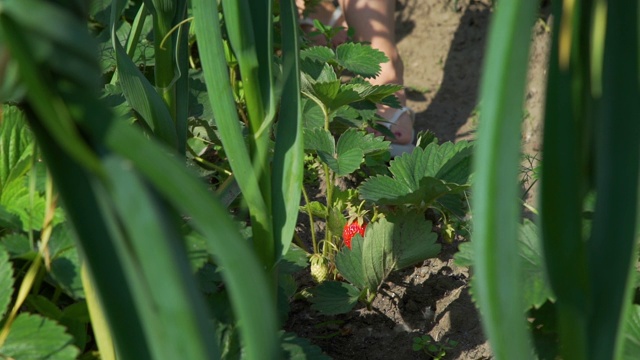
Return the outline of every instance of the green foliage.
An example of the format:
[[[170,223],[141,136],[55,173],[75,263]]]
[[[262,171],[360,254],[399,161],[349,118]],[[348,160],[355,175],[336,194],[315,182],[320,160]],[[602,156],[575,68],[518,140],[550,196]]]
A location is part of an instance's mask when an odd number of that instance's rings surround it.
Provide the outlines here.
[[[78,349],[73,344],[73,338],[69,334],[65,333],[65,328],[59,325],[54,321],[44,318],[40,316],[24,313],[17,316],[11,327],[11,330],[5,342],[0,347],[0,354],[5,357],[19,359],[53,359],[66,360],[75,358],[79,353]]]
[[[382,137],[374,137],[373,134],[366,134],[351,128],[341,135],[336,144],[335,140],[329,131],[322,129],[316,129],[314,130],[305,132],[305,148],[311,151],[315,151],[323,162],[327,164],[332,171],[338,176],[344,176],[353,172],[359,168],[364,160],[364,156],[371,153],[388,149],[389,142],[384,141]]]
[[[523,285],[524,292],[523,296],[524,300],[523,310],[527,310],[531,308],[539,308],[544,305],[547,301],[555,298],[551,290],[544,267],[544,258],[542,252],[542,242],[539,233],[539,228],[531,221],[526,218],[519,227],[518,237],[519,259],[522,265],[521,281]],[[471,267],[475,264],[476,250],[471,242],[467,242],[460,245],[460,250],[455,256],[456,265]]]
[[[413,338],[412,350],[418,352],[423,352],[428,355],[435,360],[440,360],[445,359],[447,352],[454,349],[458,344],[458,342],[453,340],[446,340],[441,343],[436,342],[430,335],[425,335]]]
[[[335,265],[338,271],[349,283],[330,281],[324,282],[315,288],[311,290],[313,307],[319,311],[328,314],[336,314],[349,312],[360,299],[369,307],[373,301],[381,284],[393,270],[401,269],[415,264],[437,255],[441,246],[436,244],[437,235],[431,232],[431,222],[426,222],[416,213],[393,217],[388,220],[384,218],[367,226],[364,238],[357,234],[352,238],[351,249],[344,247],[335,256]]]
[[[519,243],[515,241],[521,216],[518,183],[520,160],[520,125],[528,59],[526,47],[520,46],[529,40],[535,5],[529,1],[500,2],[497,7],[488,47],[481,89],[482,110],[480,114],[473,193],[474,239],[475,250],[473,291],[479,305],[485,331],[491,343],[496,359],[529,358],[532,332],[540,358],[621,359],[637,339],[628,342],[636,309],[631,300],[636,287],[638,228],[638,182],[640,171],[640,124],[636,120],[640,115],[637,99],[640,95],[638,59],[638,31],[639,14],[637,2],[577,1],[570,9],[559,2],[552,2],[554,19],[562,18],[561,24],[553,29],[545,104],[541,193],[539,210],[544,261],[529,261],[538,255],[524,254],[529,263],[522,263]],[[529,319],[522,313],[523,296],[529,296],[536,304],[543,300],[539,287],[527,295],[521,272],[543,265],[555,298],[551,310],[549,301],[531,313],[535,318],[530,334],[523,331]],[[595,193],[595,207],[585,206],[593,201]]]
[[[431,143],[425,149],[417,148],[414,152],[402,155],[391,161],[389,169],[393,176],[380,175],[367,179],[359,188],[361,198],[381,204],[390,205],[401,205],[405,204],[422,205],[429,205],[445,195],[461,193],[469,187],[470,166],[472,147],[470,143],[464,141],[454,144],[449,142],[442,145]]]
[[[0,291],[0,313],[0,317],[3,318],[7,311],[7,308],[10,302],[13,291],[13,270],[11,265],[9,261],[9,256],[7,252],[0,246]]]

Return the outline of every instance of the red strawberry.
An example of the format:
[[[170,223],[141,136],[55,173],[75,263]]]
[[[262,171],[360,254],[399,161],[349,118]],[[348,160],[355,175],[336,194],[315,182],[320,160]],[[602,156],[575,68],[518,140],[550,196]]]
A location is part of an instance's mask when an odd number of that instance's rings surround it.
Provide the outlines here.
[[[343,235],[343,240],[345,245],[351,250],[351,240],[355,234],[360,234],[364,238],[365,231],[367,224],[365,221],[362,225],[356,221],[349,223],[344,227],[342,237]]]

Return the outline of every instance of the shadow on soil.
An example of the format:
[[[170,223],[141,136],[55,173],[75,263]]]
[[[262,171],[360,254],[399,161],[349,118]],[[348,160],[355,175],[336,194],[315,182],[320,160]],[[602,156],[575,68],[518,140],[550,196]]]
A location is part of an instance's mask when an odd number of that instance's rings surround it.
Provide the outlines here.
[[[487,5],[471,0],[469,6],[465,6],[446,58],[442,60],[442,64],[444,73],[442,82],[426,110],[416,114],[416,124],[417,130],[432,129],[441,141],[455,141],[457,137],[467,137],[472,134],[471,130],[459,133],[460,128],[474,115],[478,99],[478,90],[485,44],[491,11]],[[411,33],[415,24],[411,21],[405,21],[400,23],[397,30],[399,39]],[[424,101],[423,94],[412,92],[407,93],[409,100]],[[402,12],[406,11],[410,14],[400,14],[398,19],[410,18],[411,4],[405,6]]]

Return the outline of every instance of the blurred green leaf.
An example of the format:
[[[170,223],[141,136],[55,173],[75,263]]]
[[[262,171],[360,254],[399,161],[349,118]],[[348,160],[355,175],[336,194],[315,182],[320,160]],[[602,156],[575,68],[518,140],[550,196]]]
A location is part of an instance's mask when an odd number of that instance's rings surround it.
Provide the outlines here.
[[[0,319],[4,318],[5,313],[7,312],[9,303],[10,303],[13,292],[13,269],[11,264],[9,261],[9,255],[5,249],[0,246]]]
[[[554,298],[547,276],[544,264],[544,258],[542,252],[542,241],[540,237],[538,227],[531,221],[526,218],[519,227],[518,237],[519,251],[519,255],[522,260],[522,280],[524,291],[524,309],[539,308],[548,300]],[[455,261],[456,265],[469,267],[474,266],[476,257],[474,248],[471,242],[467,242],[459,245],[459,252],[455,254]]]
[[[37,251],[31,247],[30,241],[28,237],[25,233],[11,233],[13,234],[8,234],[0,238],[0,244],[9,254],[11,258],[15,258],[32,259],[37,253]]]
[[[62,312],[57,305],[47,298],[41,295],[31,294],[27,296],[25,303],[31,308],[32,312],[36,313],[35,312],[52,320],[58,320],[62,316]]]
[[[312,344],[309,340],[298,337],[294,333],[281,332],[281,339],[285,357],[288,359],[305,360],[330,360],[331,358],[322,352],[322,349],[316,345]]]
[[[640,354],[640,305],[634,304],[631,308],[628,318],[626,320],[626,329],[624,335],[624,352],[622,358],[624,360],[633,360],[637,358],[638,354]]]
[[[357,303],[360,296],[360,290],[352,285],[346,283],[333,281],[325,281],[309,291],[312,295],[311,301],[313,309],[317,310],[327,315],[333,315],[346,313],[352,310]]]
[[[318,201],[312,201],[304,206],[300,206],[300,211],[306,213],[310,211],[313,217],[316,218],[326,219],[328,215],[328,211],[325,205],[322,203]]]

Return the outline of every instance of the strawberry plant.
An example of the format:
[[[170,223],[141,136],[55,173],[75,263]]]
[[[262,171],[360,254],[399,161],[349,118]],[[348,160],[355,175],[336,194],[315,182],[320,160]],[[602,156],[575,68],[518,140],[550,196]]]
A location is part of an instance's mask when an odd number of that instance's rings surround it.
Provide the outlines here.
[[[439,253],[440,245],[436,243],[437,235],[431,231],[431,223],[423,220],[421,215],[414,212],[394,214],[367,225],[364,237],[357,233],[351,238],[351,247],[344,247],[335,255],[335,265],[338,272],[348,283],[336,281],[326,281],[311,290],[313,296],[311,300],[315,309],[326,314],[336,314],[348,312],[360,301],[370,308],[380,286],[391,271],[398,270],[411,266]]]

